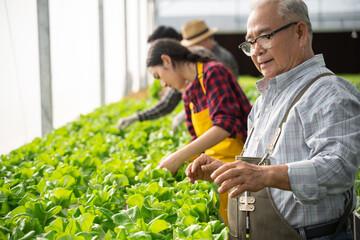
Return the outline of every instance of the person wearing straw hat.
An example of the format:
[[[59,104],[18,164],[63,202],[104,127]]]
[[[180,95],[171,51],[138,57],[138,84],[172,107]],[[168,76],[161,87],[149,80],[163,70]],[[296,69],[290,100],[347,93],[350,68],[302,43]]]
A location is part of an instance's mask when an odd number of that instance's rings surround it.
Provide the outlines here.
[[[217,27],[210,28],[209,29],[204,20],[200,19],[196,19],[187,22],[183,25],[181,31],[183,39],[181,42],[182,45],[187,47],[196,45],[205,47],[207,49],[213,52],[217,58],[225,64],[233,74],[236,80],[239,74],[239,69],[238,64],[234,57],[228,50],[221,46],[215,41],[213,36],[218,31]]]

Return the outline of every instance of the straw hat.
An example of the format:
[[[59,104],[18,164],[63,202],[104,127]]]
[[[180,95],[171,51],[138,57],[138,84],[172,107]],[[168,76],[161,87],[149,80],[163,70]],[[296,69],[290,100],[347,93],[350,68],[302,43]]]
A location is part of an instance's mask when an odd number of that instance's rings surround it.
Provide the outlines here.
[[[193,20],[188,22],[183,25],[182,30],[182,35],[183,39],[180,43],[184,46],[190,46],[195,44],[209,37],[214,34],[217,30],[217,27],[209,29],[203,19],[196,19],[198,20]]]

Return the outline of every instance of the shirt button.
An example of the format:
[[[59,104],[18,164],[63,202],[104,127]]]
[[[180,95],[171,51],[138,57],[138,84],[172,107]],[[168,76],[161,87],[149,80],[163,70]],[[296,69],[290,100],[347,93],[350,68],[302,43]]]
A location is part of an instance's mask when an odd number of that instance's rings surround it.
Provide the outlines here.
[[[270,110],[267,108],[266,107],[265,112],[268,112]]]
[[[259,141],[259,137],[255,137],[255,140],[258,141]]]
[[[281,89],[277,89],[277,92],[280,93],[281,91]]]

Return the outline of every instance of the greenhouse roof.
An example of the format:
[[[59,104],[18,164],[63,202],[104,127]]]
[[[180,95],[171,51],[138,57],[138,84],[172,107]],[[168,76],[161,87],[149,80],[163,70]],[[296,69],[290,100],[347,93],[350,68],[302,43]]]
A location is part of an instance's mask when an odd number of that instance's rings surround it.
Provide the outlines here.
[[[229,32],[237,33],[246,31],[246,22],[250,11],[249,8],[248,0],[163,0],[159,0],[157,7],[156,21],[158,25],[170,25],[180,30],[183,23],[194,18],[202,18],[207,22],[209,26],[217,26],[220,32],[226,33]],[[360,1],[356,0],[305,0],[308,6],[311,21],[312,21],[314,31],[351,31],[360,29]]]

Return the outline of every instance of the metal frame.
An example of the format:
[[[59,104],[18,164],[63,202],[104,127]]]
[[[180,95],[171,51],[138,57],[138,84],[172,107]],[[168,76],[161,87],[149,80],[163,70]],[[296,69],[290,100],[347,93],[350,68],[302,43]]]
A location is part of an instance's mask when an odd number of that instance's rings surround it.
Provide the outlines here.
[[[52,88],[51,61],[50,47],[49,22],[49,4],[48,0],[37,0],[38,31],[39,45],[39,56],[40,78],[41,107],[41,121],[42,136],[53,130],[52,94]]]
[[[99,47],[100,53],[99,57],[100,63],[100,99],[101,105],[105,105],[105,58],[104,39],[104,15],[103,4],[103,0],[99,0],[98,4],[99,10]]]

